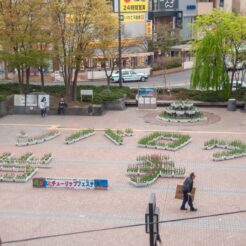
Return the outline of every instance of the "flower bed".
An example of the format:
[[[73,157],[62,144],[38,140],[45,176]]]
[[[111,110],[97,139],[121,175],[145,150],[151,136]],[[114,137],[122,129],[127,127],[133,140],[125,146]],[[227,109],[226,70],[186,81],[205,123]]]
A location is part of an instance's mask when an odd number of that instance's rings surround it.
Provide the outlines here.
[[[50,167],[50,163],[52,159],[53,158],[51,153],[46,154],[40,158],[40,159],[33,156],[33,153],[29,152],[28,152],[17,158],[12,156],[12,154],[10,153],[3,153],[0,157],[0,163],[2,163],[5,168],[7,168],[11,169],[11,167],[18,165],[18,166],[22,165],[22,167],[26,165],[28,165],[36,167],[43,167],[45,168]]]
[[[210,140],[204,143],[204,149],[209,150],[215,148],[220,148],[228,150],[214,153],[213,156],[213,160],[215,161],[219,161],[232,159],[241,157],[246,156],[246,144],[245,144],[242,142],[237,140],[227,143],[224,141],[213,139]]]
[[[117,145],[122,145],[123,143],[123,136],[120,135],[116,132],[110,129],[109,129],[105,130],[105,131],[104,135],[114,143]]]
[[[158,149],[175,151],[183,147],[189,143],[191,142],[191,138],[189,135],[185,135],[173,133],[155,132],[143,138],[138,141],[138,146],[141,147],[154,148]],[[164,142],[162,143],[157,141],[161,141],[162,140],[168,140],[173,142]]]
[[[194,122],[206,119],[192,103],[188,101],[177,101],[173,103],[168,107],[166,109],[165,107],[164,112],[162,112],[158,117],[158,119],[171,122]]]
[[[37,170],[36,168],[30,166],[26,166],[23,170],[23,167],[15,166],[13,166],[13,170],[12,171],[6,170],[9,172],[5,173],[4,172],[5,170],[0,169],[2,170],[0,171],[4,173],[1,173],[0,174],[0,181],[3,182],[26,182],[32,177],[36,174]],[[20,173],[21,172],[23,173]]]
[[[150,185],[156,181],[159,177],[172,178],[183,178],[185,174],[185,168],[176,168],[174,162],[169,160],[168,156],[155,155],[151,155],[149,156],[143,156],[137,157],[137,164],[131,165],[128,166],[127,170],[127,174],[130,178],[130,179],[129,183],[137,187],[144,187]]]
[[[67,144],[71,144],[79,141],[83,139],[91,136],[95,134],[95,133],[94,129],[84,129],[86,130],[79,131],[72,134],[65,139],[65,143]]]
[[[17,140],[16,145],[19,146],[23,146],[32,145],[40,143],[43,143],[44,141],[48,141],[60,135],[60,132],[56,130],[51,130],[53,131],[50,131],[41,135],[39,135],[32,137],[23,138],[18,137]]]

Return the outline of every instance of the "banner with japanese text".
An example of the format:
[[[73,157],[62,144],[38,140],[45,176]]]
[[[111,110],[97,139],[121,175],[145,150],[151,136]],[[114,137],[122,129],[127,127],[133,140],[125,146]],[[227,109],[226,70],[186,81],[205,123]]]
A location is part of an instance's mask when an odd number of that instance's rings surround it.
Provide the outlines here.
[[[123,12],[148,12],[148,0],[120,0],[120,11]]]
[[[38,188],[61,188],[80,189],[107,189],[108,187],[108,180],[104,179],[93,179],[67,178],[34,178],[33,181],[33,187]]]

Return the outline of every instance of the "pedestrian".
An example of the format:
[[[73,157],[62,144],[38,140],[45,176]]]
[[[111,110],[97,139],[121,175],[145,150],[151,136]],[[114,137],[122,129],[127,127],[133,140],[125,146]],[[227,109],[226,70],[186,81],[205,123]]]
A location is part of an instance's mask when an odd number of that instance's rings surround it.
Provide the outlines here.
[[[193,203],[192,196],[191,192],[193,187],[193,181],[195,178],[195,174],[196,173],[192,172],[189,177],[186,178],[183,184],[182,193],[183,191],[183,201],[180,209],[183,210],[187,210],[187,208],[185,206],[187,202],[190,207],[190,211],[194,212],[198,210],[195,207],[194,209]]]
[[[62,96],[59,101],[58,108],[58,113],[59,115],[62,114],[64,115],[65,113],[65,107],[67,107],[67,103],[66,105],[64,98]]]
[[[47,104],[46,97],[43,97],[41,100],[39,106],[40,104],[41,116],[44,117],[45,117],[47,112]]]

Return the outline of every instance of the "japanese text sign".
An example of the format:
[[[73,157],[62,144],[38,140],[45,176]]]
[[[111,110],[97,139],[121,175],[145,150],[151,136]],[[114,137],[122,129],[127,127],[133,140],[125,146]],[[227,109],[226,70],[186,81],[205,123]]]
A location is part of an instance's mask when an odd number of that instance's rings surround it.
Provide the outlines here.
[[[148,10],[148,0],[120,0],[120,11],[123,12],[147,12]]]
[[[38,188],[61,188],[80,189],[107,189],[108,187],[108,180],[90,179],[92,180],[86,179],[82,179],[62,178],[34,178],[33,181],[33,187]]]

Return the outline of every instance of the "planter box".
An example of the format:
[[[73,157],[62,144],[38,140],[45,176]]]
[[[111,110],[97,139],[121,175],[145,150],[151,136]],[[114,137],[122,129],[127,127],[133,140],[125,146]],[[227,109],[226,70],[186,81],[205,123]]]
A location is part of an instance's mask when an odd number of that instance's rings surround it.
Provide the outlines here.
[[[14,182],[14,178],[4,178],[3,176],[2,181],[3,182]]]
[[[95,132],[82,136],[79,137],[79,138],[67,141],[64,142],[67,144],[71,144],[77,142],[81,140],[89,137],[96,134],[95,133]]]
[[[160,174],[161,177],[166,178],[173,178],[173,175],[169,174]]]
[[[143,183],[136,183],[130,180],[129,179],[130,184],[131,184],[137,187],[145,187],[154,183],[159,177],[159,174],[157,177],[150,181]]]
[[[105,133],[104,136],[111,140],[111,141],[117,145],[121,145],[124,143],[120,143],[113,139],[108,135]]]

